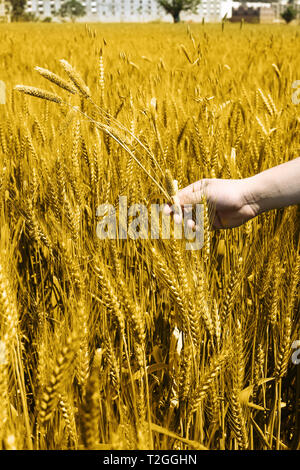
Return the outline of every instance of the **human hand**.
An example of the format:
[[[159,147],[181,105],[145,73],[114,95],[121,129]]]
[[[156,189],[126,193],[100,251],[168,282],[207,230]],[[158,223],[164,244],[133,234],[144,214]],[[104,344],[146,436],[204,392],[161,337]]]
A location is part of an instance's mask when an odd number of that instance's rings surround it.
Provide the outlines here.
[[[239,180],[231,179],[203,179],[184,188],[177,193],[176,198],[183,209],[185,205],[193,205],[200,204],[204,195],[208,203],[212,208],[212,218],[211,223],[213,229],[230,228],[239,226],[257,215],[256,206],[250,203],[251,197],[248,190],[248,178]],[[181,219],[176,213],[175,220],[176,223],[181,223]],[[172,209],[167,206],[165,213],[172,213]],[[193,221],[188,224],[193,228]]]

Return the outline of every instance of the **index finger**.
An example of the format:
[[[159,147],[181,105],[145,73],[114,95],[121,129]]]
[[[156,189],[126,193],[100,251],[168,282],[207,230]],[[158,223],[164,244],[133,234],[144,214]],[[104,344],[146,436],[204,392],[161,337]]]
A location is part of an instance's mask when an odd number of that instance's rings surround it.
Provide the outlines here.
[[[204,193],[204,184],[203,179],[199,181],[195,182],[179,191],[178,190],[177,196],[181,205],[188,204],[193,204],[193,205],[200,202],[202,197]]]

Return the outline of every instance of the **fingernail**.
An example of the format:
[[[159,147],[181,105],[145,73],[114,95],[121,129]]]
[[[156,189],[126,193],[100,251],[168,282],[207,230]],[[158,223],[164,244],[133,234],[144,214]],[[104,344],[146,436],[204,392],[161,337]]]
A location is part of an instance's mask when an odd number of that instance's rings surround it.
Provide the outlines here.
[[[174,222],[179,225],[180,223],[181,225],[182,220],[181,216],[178,214],[174,214]]]
[[[188,219],[187,222],[187,227],[191,229],[193,229],[195,227],[195,223],[192,219]]]
[[[171,209],[169,205],[165,205],[163,209],[163,214],[166,215],[170,215],[171,213]]]

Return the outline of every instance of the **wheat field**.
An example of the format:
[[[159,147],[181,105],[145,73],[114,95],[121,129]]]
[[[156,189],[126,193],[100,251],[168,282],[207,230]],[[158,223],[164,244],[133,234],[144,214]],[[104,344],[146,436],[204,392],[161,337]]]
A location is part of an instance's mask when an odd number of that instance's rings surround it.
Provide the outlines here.
[[[299,209],[294,207],[268,212],[235,229],[214,231],[209,226],[209,207],[204,204],[204,245],[201,250],[187,251],[183,240],[119,239],[102,241],[97,235],[97,208],[106,202],[118,208],[119,196],[126,196],[130,204],[164,203],[169,193],[164,175],[167,169],[181,188],[202,178],[243,178],[299,156],[300,107],[292,103],[292,83],[299,78],[299,31],[298,27],[225,24],[222,32],[221,25],[103,25],[99,24],[45,25],[36,24],[0,25],[1,80],[6,84],[6,105],[0,105],[0,207],[1,213],[0,292],[0,449],[37,450],[71,449],[280,450],[300,449],[299,402],[300,380],[299,368],[292,360],[294,342],[299,339]],[[16,85],[35,87],[46,92],[20,93]],[[34,67],[45,69],[62,78],[61,88],[49,80],[52,75]]]

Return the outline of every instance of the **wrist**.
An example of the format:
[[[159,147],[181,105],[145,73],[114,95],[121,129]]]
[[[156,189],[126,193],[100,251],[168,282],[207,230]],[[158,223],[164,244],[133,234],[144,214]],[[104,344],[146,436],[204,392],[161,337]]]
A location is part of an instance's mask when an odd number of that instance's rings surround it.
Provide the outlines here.
[[[282,185],[281,178],[281,174],[276,171],[276,175],[271,168],[246,179],[246,198],[249,205],[252,208],[256,215],[258,215],[269,210],[276,209],[289,205],[290,201],[287,189]]]
[[[266,184],[263,180],[262,173],[251,177],[246,178],[243,180],[244,184],[244,197],[246,204],[253,213],[254,216],[256,216],[268,209],[265,207],[266,195]]]
[[[300,178],[300,158],[298,158],[281,164],[272,168],[263,171],[254,176],[244,179],[245,195],[245,199],[250,208],[254,211],[256,215],[269,210],[278,209],[292,205],[300,204],[300,188],[299,184]]]

